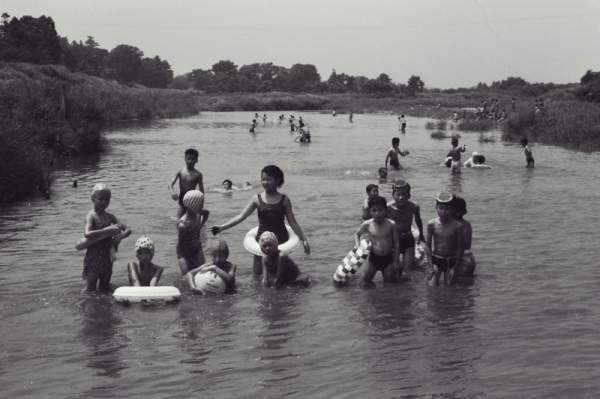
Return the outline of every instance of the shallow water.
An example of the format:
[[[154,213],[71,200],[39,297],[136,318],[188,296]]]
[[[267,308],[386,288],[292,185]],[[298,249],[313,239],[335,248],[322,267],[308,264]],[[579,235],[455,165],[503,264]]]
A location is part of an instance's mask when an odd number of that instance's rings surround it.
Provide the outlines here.
[[[108,150],[96,156],[62,159],[57,166],[51,201],[36,200],[0,205],[0,382],[3,397],[57,397],[64,398],[195,397],[436,398],[591,398],[597,396],[600,328],[596,241],[599,218],[593,211],[600,192],[596,169],[600,155],[533,144],[536,169],[526,169],[523,149],[517,144],[500,142],[479,144],[475,133],[461,133],[468,152],[482,152],[494,170],[463,170],[463,175],[452,177],[447,168],[438,168],[450,147],[449,140],[432,140],[424,127],[426,118],[409,118],[406,134],[399,133],[396,115],[355,115],[353,124],[342,116],[295,112],[310,124],[313,143],[294,143],[287,123],[261,122],[255,135],[247,133],[253,113],[204,113],[198,117],[119,126],[106,134]],[[183,151],[192,145],[200,150],[199,170],[204,174],[210,225],[224,222],[238,213],[259,190],[261,167],[273,163],[284,169],[286,182],[281,191],[291,197],[294,212],[311,245],[309,257],[298,251],[292,255],[303,272],[310,274],[315,284],[309,288],[262,289],[251,271],[252,258],[240,245],[246,232],[257,224],[256,214],[221,236],[229,242],[232,261],[238,264],[237,295],[212,297],[191,294],[182,281],[175,257],[175,204],[166,186],[183,161]],[[363,287],[355,281],[340,290],[330,280],[341,258],[351,249],[366,185],[378,182],[377,172],[395,135],[401,138],[401,149],[410,149],[410,155],[400,160],[405,170],[389,173],[388,182],[401,176],[412,184],[412,199],[420,204],[424,222],[435,217],[435,195],[444,188],[465,197],[474,231],[473,248],[477,261],[476,277],[453,286],[427,287],[423,270],[414,272],[400,284],[383,284],[379,275],[372,286]],[[133,235],[122,243],[111,282],[116,286],[127,284],[126,263],[136,259],[132,248],[138,236],[147,235],[156,243],[155,263],[166,267],[160,284],[178,286],[184,295],[180,303],[157,306],[121,305],[107,295],[86,295],[81,275],[84,253],[73,248],[83,232],[85,214],[92,208],[89,193],[96,182],[108,182],[113,192],[110,210],[133,229]],[[207,190],[219,187],[226,177],[239,187],[248,179],[257,189],[224,194]],[[383,184],[379,192],[391,200],[391,189]]]

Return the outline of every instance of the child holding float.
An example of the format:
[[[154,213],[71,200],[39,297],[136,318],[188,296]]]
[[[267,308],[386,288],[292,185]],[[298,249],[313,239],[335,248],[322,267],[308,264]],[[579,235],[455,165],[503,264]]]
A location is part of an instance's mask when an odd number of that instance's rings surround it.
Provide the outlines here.
[[[217,275],[225,284],[224,292],[230,291],[235,288],[235,276],[237,268],[236,264],[228,261],[229,251],[226,241],[222,240],[218,240],[210,244],[209,251],[212,261],[188,272],[186,275],[187,280],[191,290],[197,292],[206,292],[203,288],[196,283],[196,277],[198,273],[202,274],[211,272]],[[217,289],[221,287],[216,287]]]
[[[127,264],[129,281],[130,286],[143,287],[150,287],[157,286],[163,272],[163,267],[153,264],[152,260],[154,256],[155,248],[153,241],[149,238],[145,236],[141,236],[135,243],[135,251],[138,262],[131,262]]]
[[[109,285],[112,274],[115,247],[120,243],[122,239],[127,237],[131,234],[131,230],[129,229],[112,214],[106,211],[110,203],[111,197],[111,191],[105,184],[99,183],[94,186],[92,190],[91,199],[94,204],[94,209],[89,212],[86,216],[86,221],[84,229],[84,235],[87,242],[87,249],[84,261],[84,267],[82,275],[83,279],[87,281],[87,287],[88,291],[95,291],[98,284],[100,290],[105,291],[109,291]]]
[[[304,247],[306,254],[310,254],[310,249],[309,244],[300,226],[296,221],[292,208],[291,200],[285,195],[280,193],[278,190],[284,183],[284,173],[280,168],[274,165],[268,165],[263,168],[261,172],[261,182],[265,192],[253,196],[251,200],[241,213],[231,219],[223,225],[216,225],[211,228],[213,235],[219,234],[219,233],[237,225],[243,221],[256,210],[258,214],[259,227],[256,236],[256,242],[266,230],[274,233],[280,245],[288,242],[289,236],[284,220],[287,219],[288,223],[291,228],[300,239]],[[255,253],[253,265],[253,272],[258,275],[263,274],[262,261],[262,257]]]
[[[197,190],[191,190],[186,193],[183,199],[183,204],[187,212],[179,219],[177,226],[178,234],[178,242],[176,250],[180,268],[183,275],[205,263],[205,258],[202,249],[199,235],[202,224],[200,215],[202,214],[204,201],[204,197],[203,193]]]

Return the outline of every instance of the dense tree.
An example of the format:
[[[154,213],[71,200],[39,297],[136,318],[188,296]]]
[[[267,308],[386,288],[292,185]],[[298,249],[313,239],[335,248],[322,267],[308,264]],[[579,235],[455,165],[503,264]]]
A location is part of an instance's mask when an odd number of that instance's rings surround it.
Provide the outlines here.
[[[140,81],[142,76],[143,64],[142,58],[144,53],[136,47],[122,44],[111,50],[106,59],[106,66],[114,71],[114,75],[119,83],[128,83],[134,81]]]
[[[84,44],[75,42],[69,43],[67,38],[60,38],[60,44],[64,54],[63,62],[70,70],[82,72],[94,76],[103,76],[105,65],[105,60],[108,54],[108,51],[99,47],[99,46],[91,36],[88,36],[88,40]]]
[[[319,73],[314,65],[306,64],[294,64],[291,68],[289,74],[289,90],[293,92],[300,92],[304,86],[309,85],[320,82],[321,80]]]
[[[166,88],[170,84],[173,79],[173,72],[170,65],[166,60],[162,60],[157,55],[153,58],[144,58],[142,61],[142,70],[140,82],[147,87],[156,88]]]
[[[417,91],[422,92],[424,87],[424,83],[419,76],[412,75],[409,79],[407,85],[407,89],[409,93],[411,95],[417,92]]]
[[[0,27],[0,60],[16,62],[26,62],[40,64],[51,64],[60,62],[63,54],[58,35],[56,31],[54,21],[49,17],[43,16],[36,18],[29,16],[24,16],[18,20],[15,16],[9,21],[10,16],[6,13],[2,13],[2,24]]]
[[[233,77],[237,75],[238,71],[237,68],[239,67],[232,62],[227,60],[225,61],[222,60],[212,66],[212,71],[216,74],[223,74],[229,77]]]
[[[391,83],[392,81],[388,74],[382,73],[377,77],[378,82],[379,81],[385,83]]]

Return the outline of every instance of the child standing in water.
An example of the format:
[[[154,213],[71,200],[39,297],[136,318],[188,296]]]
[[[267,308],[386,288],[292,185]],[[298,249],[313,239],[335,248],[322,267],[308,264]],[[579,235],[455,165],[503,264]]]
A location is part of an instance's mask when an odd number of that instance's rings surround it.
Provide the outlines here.
[[[385,163],[386,170],[388,166],[388,161],[389,159],[389,164],[397,170],[403,169],[399,162],[398,157],[399,155],[404,157],[408,155],[410,151],[401,151],[399,148],[400,139],[397,137],[392,138],[392,148],[390,148],[386,156]]]
[[[371,282],[377,272],[381,271],[384,281],[395,281],[397,275],[401,276],[402,272],[399,263],[399,249],[396,222],[386,218],[387,207],[385,198],[377,196],[368,200],[368,204],[372,219],[363,222],[355,234],[355,243],[356,247],[360,247],[361,236],[368,232],[372,247],[368,262],[363,269],[362,280],[365,282]]]
[[[533,169],[535,161],[532,156],[532,152],[528,145],[528,139],[526,138],[522,138],[521,140],[521,144],[522,146],[525,150],[525,154],[527,163],[526,167],[532,167]]]
[[[188,283],[192,291],[201,292],[203,291],[195,286],[195,277],[197,273],[215,272],[226,284],[226,292],[232,292],[235,288],[235,277],[237,266],[227,260],[229,256],[229,251],[228,246],[225,240],[218,240],[210,244],[209,251],[212,261],[188,272],[186,275]]]
[[[194,149],[187,149],[184,156],[186,167],[177,171],[171,182],[168,186],[171,196],[174,201],[178,201],[179,205],[177,213],[177,218],[181,218],[186,211],[185,207],[183,204],[183,199],[186,193],[191,190],[195,190],[198,185],[198,190],[204,193],[203,178],[202,173],[195,169],[195,166],[198,161],[199,152]],[[180,191],[178,195],[174,190],[173,187],[177,180],[179,180]]]
[[[401,129],[403,132],[406,128],[406,123],[404,114],[403,114],[398,118],[401,125]]]
[[[259,242],[260,248],[264,255],[261,260],[262,272],[262,283],[264,288],[268,287],[269,277],[274,275],[273,288],[279,288],[281,284],[300,284],[306,286],[310,285],[310,280],[307,275],[301,274],[299,268],[291,258],[287,254],[282,251],[278,250],[278,240],[276,235],[269,231],[264,231],[260,237]]]
[[[286,218],[290,226],[300,239],[304,247],[306,254],[310,254],[310,249],[309,244],[300,226],[296,221],[292,208],[291,200],[285,195],[277,191],[284,183],[284,175],[282,170],[278,167],[274,165],[267,165],[261,172],[261,179],[262,185],[265,191],[254,196],[241,213],[231,219],[223,225],[216,225],[211,228],[213,235],[218,234],[223,231],[235,226],[243,221],[256,210],[258,214],[259,228],[257,234],[257,242],[263,232],[270,231],[276,235],[277,239],[280,244],[287,242],[289,238],[284,221]],[[263,272],[260,256],[254,255],[253,272],[259,275]]]
[[[458,148],[458,138],[452,136],[451,142],[453,149],[449,152],[447,156],[452,158],[451,165],[451,174],[461,173],[461,166],[462,168],[461,159],[461,152],[465,152],[466,148],[466,145],[461,146],[463,147]]]
[[[88,246],[84,260],[84,267],[82,275],[83,279],[87,281],[87,287],[88,291],[95,291],[98,284],[101,291],[109,291],[109,284],[112,274],[113,260],[111,256],[111,246],[119,244],[123,238],[128,237],[132,232],[112,214],[106,211],[110,203],[111,197],[111,192],[105,184],[100,183],[93,186],[91,198],[95,208],[86,215],[86,221],[84,231],[85,238],[91,241],[101,238],[103,239]]]
[[[455,201],[454,218],[463,225],[463,232],[464,254],[463,259],[457,271],[458,277],[473,277],[474,271],[476,267],[476,262],[471,249],[472,247],[472,227],[471,223],[462,217],[467,213],[467,205],[465,200],[461,197],[455,196],[454,201]]]
[[[363,202],[362,209],[362,221],[366,221],[372,218],[370,211],[368,202],[371,198],[378,197],[379,195],[378,186],[373,184],[369,184],[366,188],[367,195],[368,195]]]
[[[186,213],[180,219],[177,225],[178,235],[178,242],[176,250],[180,268],[183,275],[205,263],[205,259],[200,240],[200,229],[202,225],[200,215],[203,209],[204,197],[203,193],[197,190],[191,190],[186,193],[183,199],[183,203],[186,209]]]
[[[428,224],[426,246],[426,251],[429,264],[432,271],[428,277],[428,283],[433,286],[438,284],[442,272],[444,272],[444,282],[454,283],[458,275],[456,271],[461,263],[464,255],[463,232],[463,225],[453,218],[454,212],[453,196],[449,193],[443,192],[436,197],[436,210],[438,214],[438,218],[430,220]]]
[[[143,236],[138,239],[135,244],[135,250],[136,256],[139,262],[130,262],[127,266],[130,286],[156,286],[163,272],[163,268],[152,263],[155,250],[154,243],[150,238]]]
[[[419,231],[419,241],[425,241],[423,234],[423,225],[420,214],[420,206],[416,203],[410,200],[411,195],[410,192],[411,188],[407,181],[401,180],[396,180],[393,185],[393,195],[394,201],[387,204],[388,218],[392,220],[396,223],[398,235],[398,244],[400,253],[403,255],[403,271],[408,272],[414,268],[415,260],[415,240],[412,231],[413,216]]]

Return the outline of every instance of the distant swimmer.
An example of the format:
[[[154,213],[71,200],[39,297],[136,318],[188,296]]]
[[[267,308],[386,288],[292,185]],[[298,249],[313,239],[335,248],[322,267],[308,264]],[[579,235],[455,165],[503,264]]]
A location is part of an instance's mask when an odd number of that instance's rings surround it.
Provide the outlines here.
[[[463,165],[464,167],[468,167],[486,169],[492,169],[492,167],[484,164],[485,160],[485,157],[477,152],[473,152],[472,157],[465,161]]]
[[[223,181],[222,186],[223,189],[228,191],[232,189],[232,181],[227,179]]]
[[[259,117],[258,113],[255,113],[255,114],[254,118],[258,119]]]
[[[267,118],[266,114],[264,114],[262,118],[263,122],[266,122]]]
[[[465,152],[466,148],[466,144],[465,146],[464,143],[462,147],[458,148],[458,137],[452,137],[451,142],[453,147],[447,155],[452,158],[451,165],[451,174],[457,174],[461,173],[461,166],[462,168],[461,159],[461,152]]]
[[[525,153],[527,164],[526,168],[527,167],[532,167],[532,169],[535,165],[535,162],[533,156],[532,157],[532,152],[528,145],[528,140],[527,138],[523,138],[521,140],[521,144],[524,149],[525,149]]]
[[[399,170],[403,169],[402,165],[399,162],[398,157],[399,155],[403,157],[409,155],[409,151],[401,151],[399,148],[400,139],[397,137],[392,138],[392,148],[389,149],[385,160],[385,168],[389,167],[388,166],[388,162],[389,160],[389,165],[393,167],[394,169]]]
[[[352,122],[353,118],[353,113],[352,109],[350,109],[349,116],[349,121]]]
[[[428,284],[433,286],[438,285],[442,271],[444,274],[444,283],[454,283],[458,276],[457,269],[461,265],[464,254],[464,236],[463,224],[453,218],[455,211],[454,198],[450,193],[442,192],[436,198],[436,210],[439,217],[429,221],[427,227],[426,250],[427,257],[431,271],[427,278]]]
[[[217,188],[211,188],[208,190],[212,192],[231,193],[237,191],[244,191],[249,190],[253,188],[252,184],[245,180],[242,186],[242,188],[236,187],[238,186],[233,185],[232,181],[228,179],[227,179],[225,180],[224,180],[221,187]]]
[[[472,252],[472,227],[471,223],[462,217],[467,213],[467,205],[465,200],[461,197],[455,196],[455,201],[454,218],[463,224],[463,235],[464,253],[462,261],[456,272],[459,277],[473,277],[474,271],[476,267],[476,261]]]
[[[255,129],[258,125],[258,121],[257,123],[256,119],[253,119],[251,127],[249,130],[250,133],[254,133],[255,131]]]
[[[332,115],[333,116],[335,117],[337,114],[336,109],[334,109]]]
[[[403,132],[406,128],[406,122],[404,114],[403,114],[398,118],[400,123],[401,129]]]
[[[295,131],[297,130],[297,127],[292,118],[290,118],[289,121],[290,127],[290,131],[294,132]]]

